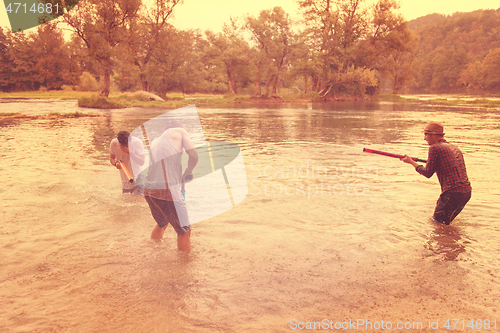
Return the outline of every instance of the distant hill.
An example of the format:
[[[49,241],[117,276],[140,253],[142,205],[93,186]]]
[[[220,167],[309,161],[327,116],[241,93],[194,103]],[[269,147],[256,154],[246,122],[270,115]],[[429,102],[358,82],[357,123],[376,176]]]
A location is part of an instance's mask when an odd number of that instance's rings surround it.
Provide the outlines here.
[[[432,14],[410,21],[409,26],[419,37],[419,46],[413,64],[416,74],[415,81],[411,89],[416,92],[457,92],[473,90],[478,91],[492,91],[499,92],[500,84],[500,9],[494,10],[479,10],[467,13],[457,12],[452,15]]]
[[[446,16],[442,14],[432,13],[434,14],[429,14],[412,20],[408,22],[408,27],[412,30],[418,30],[421,28],[432,25],[446,18]]]
[[[433,25],[442,20],[447,18],[451,18],[453,19],[462,17],[466,15],[473,14],[480,14],[486,10],[477,10],[472,12],[455,12],[454,14],[450,15],[439,14],[437,13],[430,14],[408,21],[408,25],[410,29],[415,31],[428,26]],[[495,11],[500,12],[500,8]]]

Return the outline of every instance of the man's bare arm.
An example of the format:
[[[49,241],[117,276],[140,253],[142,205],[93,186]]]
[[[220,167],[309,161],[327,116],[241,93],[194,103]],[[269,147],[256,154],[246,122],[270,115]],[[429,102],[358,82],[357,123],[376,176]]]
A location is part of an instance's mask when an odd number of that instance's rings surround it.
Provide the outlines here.
[[[192,179],[192,173],[195,166],[197,165],[198,161],[198,154],[196,150],[195,146],[191,139],[189,137],[188,133],[184,130],[181,131],[182,135],[182,145],[188,155],[189,159],[188,160],[188,165],[182,177],[184,181],[186,183],[191,181]],[[191,178],[190,179],[186,179],[187,176],[191,176]]]
[[[121,168],[119,164],[118,165],[115,163],[119,162],[116,160],[116,155],[115,155],[111,153],[110,154],[110,163],[116,167],[118,169],[120,169]]]

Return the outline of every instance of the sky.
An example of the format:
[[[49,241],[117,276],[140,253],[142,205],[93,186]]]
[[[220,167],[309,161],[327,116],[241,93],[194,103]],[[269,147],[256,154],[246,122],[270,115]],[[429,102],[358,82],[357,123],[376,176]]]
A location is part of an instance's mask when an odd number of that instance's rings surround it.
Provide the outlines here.
[[[214,31],[220,31],[223,24],[229,22],[231,16],[236,17],[240,17],[249,14],[253,16],[257,16],[261,10],[270,9],[280,5],[292,18],[296,18],[300,17],[298,13],[298,5],[296,0],[184,0],[184,4],[174,11],[174,16],[173,25],[180,29],[198,28],[203,31],[207,29]],[[400,0],[399,2],[401,7],[399,11],[404,17],[408,21],[428,14],[437,13],[449,15],[458,12],[467,12],[479,9],[496,9],[500,8],[500,0]],[[375,0],[367,0],[367,3],[375,3]]]
[[[171,22],[174,26],[180,29],[200,29],[204,31],[208,29],[217,32],[221,31],[222,25],[229,22],[231,17],[240,17],[248,15],[257,16],[261,10],[270,9],[276,6],[280,6],[289,14],[291,18],[299,18],[297,0],[184,0],[183,4],[176,7],[174,11],[174,18]],[[437,13],[449,15],[458,12],[467,12],[479,9],[496,9],[500,8],[500,0],[399,0],[401,7],[399,11],[408,21],[428,14]],[[0,1],[0,27],[10,26],[3,1]],[[372,3],[376,0],[367,0],[368,3]],[[20,0],[14,2],[23,2]]]

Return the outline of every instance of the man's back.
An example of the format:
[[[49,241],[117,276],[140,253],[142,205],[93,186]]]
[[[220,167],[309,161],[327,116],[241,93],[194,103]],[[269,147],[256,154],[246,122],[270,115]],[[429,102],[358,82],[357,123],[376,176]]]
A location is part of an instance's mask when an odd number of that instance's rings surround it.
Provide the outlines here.
[[[429,151],[428,160],[425,168],[418,168],[418,172],[429,178],[435,171],[441,186],[442,192],[459,192],[463,193],[471,191],[471,187],[468,178],[464,158],[460,150],[455,146],[443,139],[429,147]]]
[[[191,231],[187,207],[181,191],[183,179],[189,181],[193,179],[192,172],[198,161],[198,156],[195,147],[188,134],[179,122],[175,121],[167,124],[165,132],[151,143],[151,161],[145,183],[144,195],[153,216],[157,223],[150,237],[155,240],[161,240],[165,229],[171,223],[178,235],[177,242],[179,250],[190,250],[190,237]],[[187,168],[182,175],[182,161],[181,159],[184,148],[189,157]]]
[[[467,176],[465,164],[463,156],[460,150],[453,145],[448,143],[444,138],[444,126],[435,122],[429,122],[424,130],[424,139],[430,146],[427,162],[425,166],[420,165],[409,156],[405,155],[401,160],[413,166],[417,172],[429,178],[436,173],[441,186],[442,192],[437,202],[433,217],[434,221],[449,225],[462,210],[471,198],[471,193],[472,189]]]
[[[179,201],[181,195],[182,173],[182,164],[181,160],[182,154],[182,141],[179,142],[178,135],[173,128],[167,130],[159,137],[151,143],[151,156],[152,164],[149,168],[145,186],[145,194],[160,199],[170,201]],[[174,139],[170,140],[172,132],[174,132]],[[180,143],[180,149],[178,149]]]
[[[184,147],[183,146],[183,132],[187,132],[184,129],[180,128],[172,128],[168,130],[168,140],[172,147],[176,149],[177,151],[182,153]]]

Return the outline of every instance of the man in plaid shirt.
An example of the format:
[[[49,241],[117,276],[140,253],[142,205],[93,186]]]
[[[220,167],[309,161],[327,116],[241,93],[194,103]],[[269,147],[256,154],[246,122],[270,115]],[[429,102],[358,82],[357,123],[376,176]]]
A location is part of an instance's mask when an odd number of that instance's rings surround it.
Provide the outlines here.
[[[418,165],[411,157],[405,155],[401,160],[414,166],[416,171],[429,179],[436,172],[440,184],[442,192],[436,206],[433,217],[435,221],[449,225],[458,214],[459,214],[470,199],[472,189],[467,176],[465,163],[461,151],[455,146],[449,143],[444,139],[443,126],[434,122],[430,122],[426,127],[424,131],[424,138],[430,146],[426,166]]]

